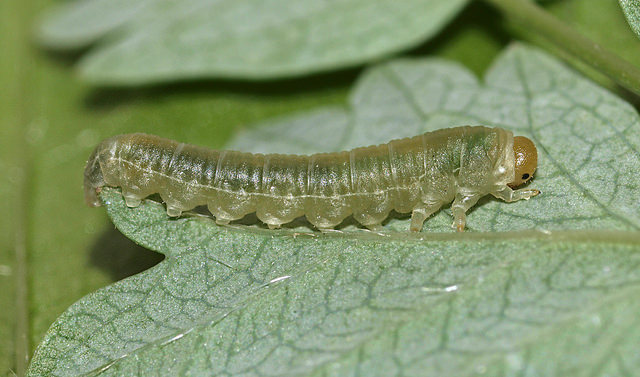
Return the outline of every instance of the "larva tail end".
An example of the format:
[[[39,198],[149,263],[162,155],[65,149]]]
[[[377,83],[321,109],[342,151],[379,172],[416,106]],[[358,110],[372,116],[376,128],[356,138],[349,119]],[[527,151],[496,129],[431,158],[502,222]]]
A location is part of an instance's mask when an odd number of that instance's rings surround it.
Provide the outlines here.
[[[85,186],[85,200],[86,204],[90,207],[98,207],[102,205],[101,201],[98,197],[98,193],[101,191],[101,187],[93,188],[95,187],[89,187]]]
[[[85,201],[88,206],[93,207],[101,206],[102,204],[98,197],[98,193],[100,192],[102,187],[106,185],[100,163],[100,154],[105,150],[104,146],[105,142],[102,142],[93,152],[87,162],[84,172],[84,191]]]

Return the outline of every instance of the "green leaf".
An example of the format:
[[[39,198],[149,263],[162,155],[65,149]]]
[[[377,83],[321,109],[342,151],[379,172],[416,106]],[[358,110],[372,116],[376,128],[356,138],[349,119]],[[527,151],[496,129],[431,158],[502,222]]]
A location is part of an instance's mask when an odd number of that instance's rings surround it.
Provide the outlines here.
[[[82,48],[104,39],[84,57],[80,64],[83,75],[90,81],[103,84],[138,84],[201,77],[232,77],[258,79],[295,76],[361,64],[419,44],[436,34],[466,4],[468,0],[420,0],[394,1],[340,0],[317,2],[302,2],[294,0],[248,1],[222,0],[192,0],[176,2],[165,0],[116,1],[106,0],[86,0],[66,4],[43,19],[38,32],[42,43],[53,48]]]
[[[617,375],[640,368],[635,341],[639,338],[640,290],[639,176],[640,119],[632,107],[537,50],[518,45],[509,48],[493,65],[482,84],[460,66],[440,60],[400,60],[376,67],[365,74],[354,90],[349,109],[327,109],[257,127],[240,136],[232,146],[251,145],[253,150],[272,150],[291,141],[298,143],[292,151],[334,150],[410,135],[430,129],[464,123],[482,123],[507,127],[536,140],[540,153],[540,167],[532,184],[544,193],[525,203],[482,202],[469,216],[470,233],[450,233],[447,210],[427,222],[425,232],[415,235],[406,232],[408,219],[392,219],[383,235],[347,227],[324,235],[303,227],[273,231],[251,226],[219,227],[207,217],[197,215],[169,220],[162,204],[147,200],[143,206],[129,210],[116,189],[104,189],[103,199],[116,227],[139,244],[167,255],[165,260],[151,269],[91,294],[69,308],[51,327],[30,365],[30,375],[73,375],[89,373],[108,375],[224,374],[317,375],[497,375]],[[253,146],[253,142],[270,133],[278,142]]]
[[[619,0],[621,6],[624,12],[626,18],[630,26],[635,33],[640,37],[640,0]]]

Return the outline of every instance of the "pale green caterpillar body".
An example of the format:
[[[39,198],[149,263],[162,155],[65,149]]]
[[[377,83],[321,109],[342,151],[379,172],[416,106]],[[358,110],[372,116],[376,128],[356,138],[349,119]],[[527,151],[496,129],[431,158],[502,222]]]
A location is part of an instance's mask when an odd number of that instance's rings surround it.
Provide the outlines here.
[[[84,173],[85,199],[90,206],[100,206],[96,193],[104,186],[120,187],[128,206],[135,207],[147,196],[157,192],[166,203],[168,216],[176,216],[199,205],[206,205],[218,223],[225,224],[254,212],[260,220],[273,229],[304,215],[317,229],[332,229],[351,215],[361,224],[371,229],[378,229],[392,210],[402,213],[412,212],[411,230],[419,231],[427,218],[446,204],[453,202],[454,227],[461,231],[465,228],[465,213],[482,197],[489,194],[509,202],[532,197],[540,192],[534,189],[513,190],[509,187],[524,183],[532,177],[537,164],[537,153],[532,141],[523,137],[514,137],[510,131],[498,128],[464,126],[434,131],[410,138],[393,140],[386,144],[353,149],[349,151],[308,155],[256,154],[233,151],[217,151],[145,134],[129,134],[112,137],[99,144],[89,159]]]

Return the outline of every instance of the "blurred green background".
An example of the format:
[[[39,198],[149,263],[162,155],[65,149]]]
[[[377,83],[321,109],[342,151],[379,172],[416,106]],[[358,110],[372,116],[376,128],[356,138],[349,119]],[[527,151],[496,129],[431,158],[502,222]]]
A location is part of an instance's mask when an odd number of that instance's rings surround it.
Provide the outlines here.
[[[33,30],[39,16],[54,0],[5,0],[0,3],[0,107],[0,196],[9,208],[8,214],[0,218],[0,293],[0,366],[1,375],[22,374],[30,356],[49,326],[67,307],[87,293],[148,268],[161,260],[161,256],[137,246],[116,231],[103,210],[86,207],[83,202],[82,173],[86,159],[95,145],[104,137],[127,132],[146,132],[220,149],[237,130],[261,120],[327,105],[345,104],[347,91],[362,70],[358,68],[297,79],[268,82],[248,82],[208,80],[131,89],[91,87],[80,81],[74,73],[74,63],[79,55],[51,53],[40,48],[33,42]],[[513,39],[523,39],[554,50],[534,35],[505,20],[485,3],[474,2],[434,39],[407,53],[414,56],[433,55],[457,60],[480,76],[499,51]],[[640,44],[628,26],[616,0],[558,0],[542,2],[546,8],[587,35],[634,63],[640,62]],[[637,99],[619,90],[606,79],[591,71],[585,71],[591,77],[635,103]]]

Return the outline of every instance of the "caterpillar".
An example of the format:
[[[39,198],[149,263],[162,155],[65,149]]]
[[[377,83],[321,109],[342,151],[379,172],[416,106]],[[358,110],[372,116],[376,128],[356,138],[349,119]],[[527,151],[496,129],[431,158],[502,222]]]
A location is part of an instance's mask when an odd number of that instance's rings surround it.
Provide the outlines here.
[[[174,217],[199,205],[206,205],[219,224],[226,224],[253,212],[272,229],[304,215],[317,229],[332,229],[351,214],[361,225],[376,231],[392,210],[402,213],[411,212],[410,231],[420,231],[425,220],[444,205],[452,202],[453,228],[464,231],[467,211],[482,197],[490,194],[509,203],[539,195],[539,190],[527,188],[513,190],[531,179],[537,167],[537,149],[531,140],[503,129],[480,126],[465,126],[438,130],[409,138],[393,140],[386,144],[364,147],[342,152],[307,155],[255,154],[224,150],[213,150],[141,133],[120,135],[102,141],[89,158],[84,173],[85,200],[89,206],[101,206],[97,194],[103,186],[121,187],[127,206],[136,208],[147,195],[159,193],[166,206],[167,215]]]

